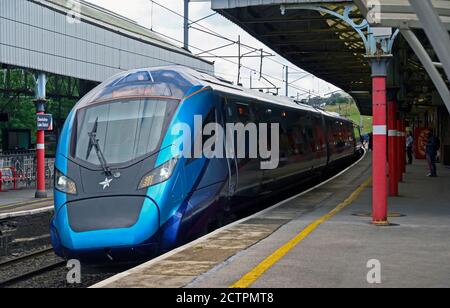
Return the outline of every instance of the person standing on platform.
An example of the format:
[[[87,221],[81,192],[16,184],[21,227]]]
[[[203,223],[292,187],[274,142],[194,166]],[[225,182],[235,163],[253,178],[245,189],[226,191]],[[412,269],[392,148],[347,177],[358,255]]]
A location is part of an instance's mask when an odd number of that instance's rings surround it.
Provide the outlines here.
[[[428,141],[426,147],[426,156],[430,171],[430,172],[427,177],[437,177],[437,170],[436,161],[437,153],[439,149],[438,139],[434,136],[433,132],[430,131]]]
[[[406,142],[407,152],[408,160],[408,164],[411,165],[413,164],[413,153],[414,139],[413,134],[414,133],[410,132]]]

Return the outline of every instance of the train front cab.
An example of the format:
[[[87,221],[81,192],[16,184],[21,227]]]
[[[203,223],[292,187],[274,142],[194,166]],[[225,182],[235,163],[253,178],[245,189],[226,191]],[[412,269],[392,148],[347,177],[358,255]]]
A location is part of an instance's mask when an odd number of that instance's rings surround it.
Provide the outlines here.
[[[57,254],[66,258],[73,258],[94,262],[133,260],[174,247],[180,240],[181,225],[190,225],[200,205],[207,206],[208,202],[216,198],[218,187],[222,187],[227,175],[222,172],[224,164],[202,159],[190,160],[172,152],[172,146],[176,137],[169,133],[176,123],[186,123],[193,129],[194,114],[206,117],[212,106],[211,90],[201,87],[194,87],[181,102],[174,99],[146,97],[108,100],[72,111],[64,127],[57,151],[55,187],[55,216],[51,224],[52,243]],[[112,175],[106,175],[89,135],[94,131],[102,146]],[[148,133],[160,132],[161,136],[155,134],[151,146],[147,141],[153,138],[135,132]],[[134,109],[137,117],[131,117]],[[145,129],[136,125],[147,125]],[[142,146],[142,151],[135,151]]]

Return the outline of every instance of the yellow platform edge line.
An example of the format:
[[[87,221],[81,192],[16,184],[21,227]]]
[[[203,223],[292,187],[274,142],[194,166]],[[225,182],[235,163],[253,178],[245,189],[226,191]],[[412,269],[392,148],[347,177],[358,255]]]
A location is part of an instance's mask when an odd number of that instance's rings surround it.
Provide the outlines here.
[[[372,182],[372,176],[362,184],[345,200],[330,212],[309,225],[296,236],[277,250],[240,279],[237,282],[230,286],[230,288],[248,288],[253,284],[268,270],[279,261],[314,231],[323,223],[330,219],[344,209],[353,203],[359,196]]]

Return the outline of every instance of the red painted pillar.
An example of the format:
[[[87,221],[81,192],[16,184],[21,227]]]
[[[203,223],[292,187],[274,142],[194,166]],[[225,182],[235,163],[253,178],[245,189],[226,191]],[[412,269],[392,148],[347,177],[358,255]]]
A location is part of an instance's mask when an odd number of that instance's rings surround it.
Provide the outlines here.
[[[38,129],[37,133],[36,148],[36,189],[35,198],[46,198],[47,196],[46,192],[45,173],[45,132]],[[36,78],[36,98],[35,103],[37,116],[45,113],[46,95],[46,88],[47,78],[45,73],[39,73]]]
[[[37,187],[36,196],[38,198],[42,198],[41,194],[45,194],[46,190],[45,179],[45,131],[37,131],[36,154],[36,189]],[[37,112],[37,115],[41,115],[45,112]]]
[[[398,177],[397,172],[398,174],[397,158],[396,160],[397,152],[396,144],[397,136],[397,108],[395,100],[390,100],[388,106],[388,150],[389,172],[389,192],[390,196],[398,196],[399,192]]]
[[[406,162],[407,164],[406,155],[406,122],[403,118],[402,123],[401,129],[402,143],[402,171],[404,175],[406,172]]]
[[[387,185],[387,133],[387,101],[386,97],[387,93],[386,86],[386,76],[373,76],[373,139],[374,144],[373,155],[373,224],[382,224],[387,223]]]
[[[402,161],[402,147],[401,128],[401,121],[399,118],[397,121],[397,132],[398,130],[396,146],[397,148],[397,156],[396,154],[397,164],[398,180],[399,182],[403,182],[403,178]]]

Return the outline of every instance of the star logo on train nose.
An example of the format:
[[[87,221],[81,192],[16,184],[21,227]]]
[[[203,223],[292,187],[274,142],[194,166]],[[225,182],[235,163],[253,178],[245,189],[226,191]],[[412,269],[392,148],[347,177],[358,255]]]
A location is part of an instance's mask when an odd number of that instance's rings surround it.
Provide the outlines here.
[[[98,184],[102,186],[103,186],[103,190],[105,190],[105,189],[110,187],[110,185],[113,180],[114,179],[110,179],[106,178],[105,181],[104,181]]]

